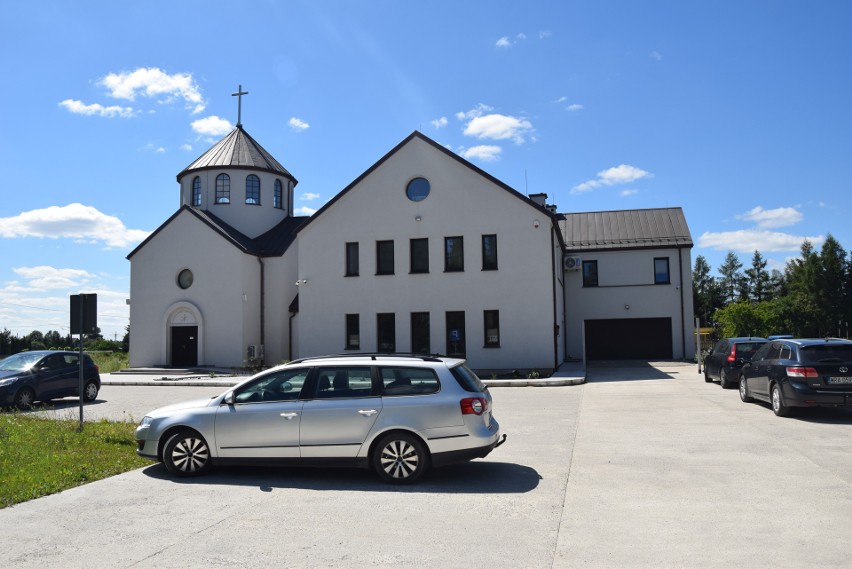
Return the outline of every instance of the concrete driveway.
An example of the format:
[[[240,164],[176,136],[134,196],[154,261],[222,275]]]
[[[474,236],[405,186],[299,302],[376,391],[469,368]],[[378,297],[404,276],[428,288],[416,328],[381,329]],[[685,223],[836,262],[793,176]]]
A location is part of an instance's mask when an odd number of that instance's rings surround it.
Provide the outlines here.
[[[852,504],[852,415],[847,411],[808,412],[792,419],[778,419],[766,405],[740,403],[737,392],[706,383],[693,364],[590,366],[587,384],[568,387],[494,387],[495,414],[510,439],[485,460],[441,469],[415,487],[396,488],[380,484],[370,473],[354,470],[269,469],[224,469],[202,479],[173,480],[159,464],[0,511],[0,537],[5,565],[16,567],[473,567],[848,567]],[[168,387],[107,387],[102,392],[102,411],[134,389],[133,397],[163,398]],[[194,388],[180,388],[182,399]]]

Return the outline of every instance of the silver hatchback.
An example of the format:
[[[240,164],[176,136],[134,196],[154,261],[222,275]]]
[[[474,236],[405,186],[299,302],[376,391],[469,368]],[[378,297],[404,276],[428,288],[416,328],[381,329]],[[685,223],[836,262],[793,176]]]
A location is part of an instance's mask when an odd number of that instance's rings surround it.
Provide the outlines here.
[[[215,398],[164,407],[147,414],[136,429],[137,454],[164,463],[169,472],[177,476],[201,475],[217,464],[289,464],[305,466],[355,466],[373,469],[382,480],[391,483],[410,483],[420,479],[430,467],[484,457],[506,440],[492,414],[492,396],[478,377],[461,360],[441,357],[385,354],[355,354],[301,359],[260,373]]]

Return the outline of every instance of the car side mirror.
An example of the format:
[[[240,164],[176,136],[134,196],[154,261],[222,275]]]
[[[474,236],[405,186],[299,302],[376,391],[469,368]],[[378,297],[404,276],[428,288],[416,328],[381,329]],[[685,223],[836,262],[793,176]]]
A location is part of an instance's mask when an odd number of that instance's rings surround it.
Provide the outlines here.
[[[235,396],[234,391],[230,391],[225,394],[225,395],[223,399],[223,403],[227,405],[233,405],[235,402]]]

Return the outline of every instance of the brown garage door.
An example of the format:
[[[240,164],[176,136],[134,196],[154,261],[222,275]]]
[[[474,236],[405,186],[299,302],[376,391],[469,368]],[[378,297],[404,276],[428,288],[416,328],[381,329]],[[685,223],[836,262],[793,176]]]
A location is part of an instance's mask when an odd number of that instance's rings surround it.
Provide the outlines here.
[[[672,318],[645,318],[643,319],[617,319],[585,320],[586,357],[590,360],[638,359],[672,359]]]

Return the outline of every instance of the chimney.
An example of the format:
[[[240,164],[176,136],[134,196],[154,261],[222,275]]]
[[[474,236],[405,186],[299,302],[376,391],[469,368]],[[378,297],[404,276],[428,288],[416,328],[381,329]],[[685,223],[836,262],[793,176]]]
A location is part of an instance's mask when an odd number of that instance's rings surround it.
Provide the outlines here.
[[[544,207],[546,206],[547,194],[545,193],[537,193],[529,195],[529,199],[538,205]]]

